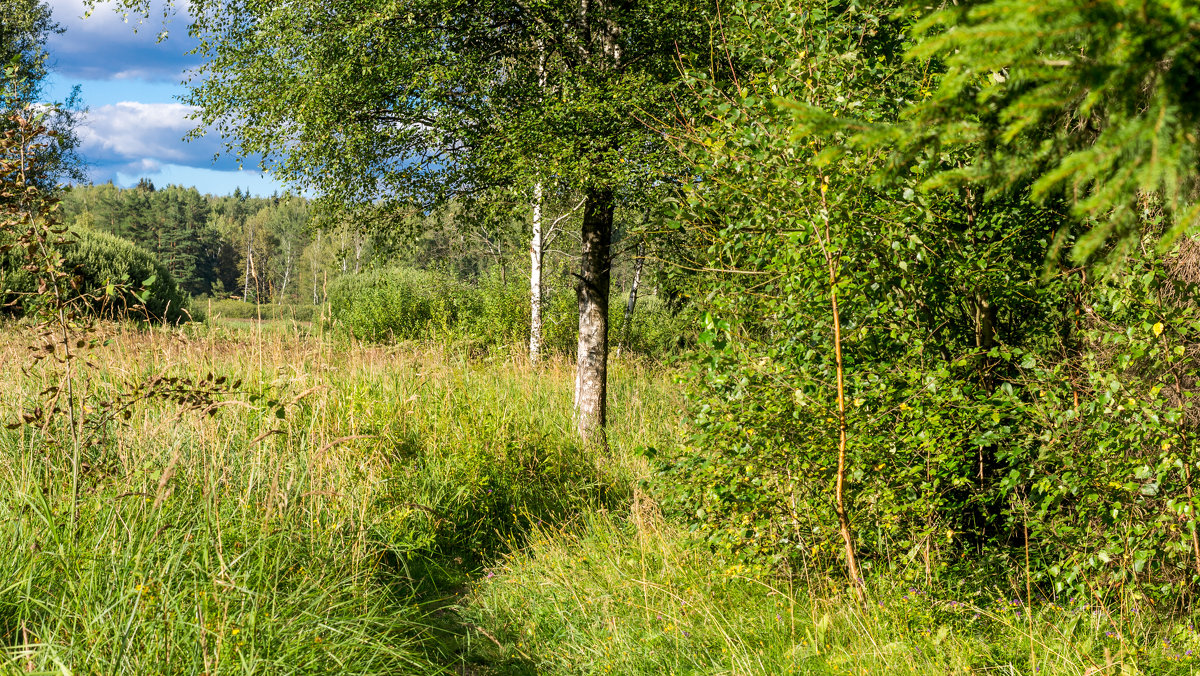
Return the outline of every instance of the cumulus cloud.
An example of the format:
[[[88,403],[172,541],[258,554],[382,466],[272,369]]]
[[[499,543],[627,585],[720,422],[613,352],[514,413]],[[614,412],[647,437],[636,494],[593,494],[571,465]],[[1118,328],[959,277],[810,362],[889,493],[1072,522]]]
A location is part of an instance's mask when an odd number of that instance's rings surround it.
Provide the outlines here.
[[[79,151],[89,166],[90,179],[97,182],[113,181],[124,186],[143,176],[159,182],[190,183],[214,193],[227,185],[253,185],[258,189],[277,189],[278,183],[257,173],[260,157],[245,158],[243,165],[252,171],[241,171],[236,158],[225,153],[221,138],[210,134],[189,142],[182,140],[197,124],[190,117],[195,108],[176,102],[166,102],[185,91],[179,84],[201,61],[188,53],[197,43],[187,33],[188,15],[170,8],[161,0],[152,0],[148,17],[126,16],[114,12],[111,0],[97,0],[93,14],[85,18],[86,0],[46,0],[65,32],[51,38],[47,47],[54,76],[64,89],[82,81],[84,103],[98,102],[81,118]],[[176,0],[175,6],[186,5],[185,0]]]
[[[239,166],[234,158],[224,155],[214,159],[223,149],[220,139],[210,135],[186,143],[182,139],[196,124],[190,117],[195,108],[177,103],[123,102],[94,108],[87,113],[79,130],[80,150],[93,166],[93,180],[108,180],[117,174],[154,173],[164,165],[180,165],[221,170],[236,170]],[[245,164],[255,166],[258,159],[252,159]]]
[[[188,16],[169,9],[159,0],[153,0],[149,17],[118,14],[108,2],[99,0],[91,16],[84,18],[87,8],[84,0],[48,0],[54,19],[67,31],[51,38],[48,45],[52,66],[62,77],[89,79],[121,79],[136,78],[151,81],[180,82],[184,72],[199,65],[198,57],[186,54],[197,44],[187,33]]]

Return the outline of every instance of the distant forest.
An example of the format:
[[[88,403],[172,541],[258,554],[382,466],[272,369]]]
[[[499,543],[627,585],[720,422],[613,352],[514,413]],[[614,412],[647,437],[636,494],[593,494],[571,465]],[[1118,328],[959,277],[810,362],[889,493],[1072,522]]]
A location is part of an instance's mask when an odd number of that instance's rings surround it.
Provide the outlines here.
[[[130,189],[111,184],[77,185],[64,191],[61,203],[63,223],[78,229],[102,231],[125,239],[150,252],[169,269],[183,292],[195,298],[235,298],[257,303],[320,304],[326,302],[328,286],[338,277],[388,265],[437,270],[459,280],[471,281],[492,273],[503,283],[526,284],[529,265],[521,215],[499,216],[456,201],[436,213],[394,209],[362,210],[322,209],[318,203],[298,196],[253,197],[239,189],[229,196],[204,195],[194,188],[171,185],[158,189],[146,178]],[[626,290],[635,274],[637,237],[625,239],[640,214],[618,209],[613,281],[617,290]],[[545,251],[546,282],[550,287],[572,288],[571,257],[555,246]],[[577,240],[572,230],[579,216],[564,199],[547,203],[547,210],[560,225],[546,240],[552,243],[558,234]],[[651,264],[646,272],[656,286],[662,281],[654,277],[659,266]]]
[[[252,197],[236,189],[232,196],[216,197],[174,184],[158,190],[145,178],[135,188],[123,189],[112,184],[76,186],[65,193],[62,200],[63,221],[73,227],[98,230],[125,238],[153,253],[173,273],[182,291],[196,297],[237,297],[253,302],[322,302],[325,284],[332,275],[359,270],[371,253],[367,235],[344,227],[323,231],[313,225],[314,210],[308,200],[298,197]]]

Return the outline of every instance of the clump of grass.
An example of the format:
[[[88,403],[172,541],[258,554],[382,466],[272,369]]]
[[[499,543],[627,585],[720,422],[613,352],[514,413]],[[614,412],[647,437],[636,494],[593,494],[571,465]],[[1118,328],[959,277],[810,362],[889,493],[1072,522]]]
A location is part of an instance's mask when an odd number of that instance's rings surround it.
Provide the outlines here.
[[[220,496],[215,486],[176,491],[158,506],[137,495],[113,495],[110,489],[81,505],[77,531],[70,528],[70,500],[25,492],[7,496],[0,508],[0,544],[7,553],[0,566],[5,584],[0,590],[0,631],[8,667],[44,671],[64,669],[78,673],[225,673],[233,671],[296,673],[430,673],[431,666],[416,644],[424,625],[408,599],[394,597],[376,577],[373,563],[354,550],[354,537],[321,537],[320,526],[241,507],[238,500]]]
[[[1194,673],[1192,647],[1200,638],[1186,623],[1136,616],[1122,617],[1088,604],[1038,604],[1031,622],[1027,608],[1009,598],[981,607],[939,598],[932,593],[875,580],[867,607],[818,585],[792,587],[785,577],[757,574],[714,560],[709,549],[635,507],[632,518],[596,513],[573,528],[540,530],[526,550],[510,557],[476,586],[462,611],[479,638],[474,644],[479,661],[537,673],[628,674],[966,674],[985,673],[1073,675]]]

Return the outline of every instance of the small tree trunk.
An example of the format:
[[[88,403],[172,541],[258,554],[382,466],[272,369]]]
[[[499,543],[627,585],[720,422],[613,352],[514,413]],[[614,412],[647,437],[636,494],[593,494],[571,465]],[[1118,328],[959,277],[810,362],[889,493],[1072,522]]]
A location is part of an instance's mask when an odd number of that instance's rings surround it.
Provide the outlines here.
[[[531,263],[530,286],[531,295],[530,299],[531,321],[529,351],[530,362],[537,363],[540,357],[542,337],[542,268],[544,256],[542,210],[543,195],[541,181],[534,184],[534,195],[530,255]]]
[[[281,301],[284,299],[290,279],[293,265],[292,246],[289,244],[286,248],[286,255],[285,260],[284,273],[279,292],[279,296]]]
[[[857,563],[853,535],[846,505],[845,489],[847,466],[847,452],[848,438],[844,372],[840,317],[836,288],[837,280],[837,262],[829,257],[830,299],[834,333],[834,343],[836,366],[838,421],[839,425],[838,466],[836,479],[835,508],[839,524],[839,530],[844,542],[846,557],[847,570],[856,598],[860,601],[864,600],[863,580]]]
[[[827,266],[836,374],[836,398],[839,431],[834,506],[845,551],[847,572],[855,598],[861,603],[865,602],[864,581],[858,566],[852,528],[848,512],[846,494],[846,483],[848,448],[848,430],[845,388],[845,374],[842,345],[841,322],[837,288],[840,270],[840,251],[834,251],[826,197],[828,178],[823,178],[820,188],[821,212],[823,233],[814,222],[813,228]]]
[[[617,349],[618,358],[622,350],[628,347],[631,336],[632,324],[632,318],[637,300],[641,274],[643,269],[645,252],[645,240],[639,242],[636,252],[635,267],[632,281],[626,305],[623,321],[621,341]]]
[[[577,358],[577,374],[574,410],[578,434],[586,446],[605,446],[606,403],[611,234],[615,203],[612,190],[605,188],[589,188],[587,193],[582,225],[581,268],[577,290],[579,314],[579,328]]]

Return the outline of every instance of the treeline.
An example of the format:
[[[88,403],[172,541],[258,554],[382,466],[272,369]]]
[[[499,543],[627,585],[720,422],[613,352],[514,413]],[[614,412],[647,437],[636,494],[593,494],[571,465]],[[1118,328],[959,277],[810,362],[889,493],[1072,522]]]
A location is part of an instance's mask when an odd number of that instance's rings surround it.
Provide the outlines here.
[[[179,292],[194,300],[236,301],[289,307],[268,310],[227,301],[214,306],[226,317],[286,316],[310,319],[319,314],[312,308],[333,301],[338,306],[332,316],[351,334],[367,339],[424,338],[445,334],[450,323],[482,342],[516,344],[528,339],[532,315],[529,297],[531,264],[525,235],[528,213],[497,216],[479,203],[458,200],[440,209],[425,211],[381,207],[351,210],[325,207],[300,197],[252,197],[239,189],[229,196],[205,195],[194,188],[171,185],[158,189],[145,178],[131,189],[111,184],[73,186],[64,192],[61,205],[64,223],[78,232],[97,231],[129,242],[152,255],[178,285]],[[653,260],[667,239],[649,240],[643,232],[646,212],[623,209],[617,213],[617,244],[610,268],[615,289],[625,302],[613,305],[613,345],[629,345],[637,351],[660,353],[690,344],[695,331],[685,328],[679,315],[687,301],[677,276]],[[546,343],[557,351],[569,351],[575,335],[572,257],[552,245],[573,239],[581,215],[565,198],[545,204],[556,225],[548,230],[539,267],[539,290]],[[650,310],[649,324],[627,299],[640,286],[643,314]],[[505,328],[497,332],[487,327],[494,318]],[[420,279],[424,288],[395,281]],[[443,310],[431,312],[425,303],[432,302]],[[208,307],[192,303],[192,313]]]
[[[315,209],[307,199],[292,196],[252,197],[238,189],[232,195],[216,197],[173,184],[159,190],[145,178],[135,188],[123,189],[112,184],[72,186],[62,197],[62,216],[68,226],[105,232],[127,240],[154,254],[177,280],[181,291],[193,297],[236,298],[252,302],[323,303],[329,278],[362,269],[374,257],[370,236],[345,224],[325,230],[317,226]]]
[[[101,231],[128,240],[155,255],[174,276],[182,291],[195,297],[236,298],[257,302],[320,304],[326,300],[328,284],[340,276],[388,266],[435,270],[469,282],[493,273],[506,283],[529,277],[523,230],[528,223],[518,217],[497,219],[456,202],[436,211],[378,209],[349,212],[322,208],[315,202],[296,196],[253,197],[237,188],[231,196],[202,195],[196,188],[171,185],[159,189],[143,178],[133,189],[111,184],[70,186],[61,196],[62,219],[69,226]],[[630,285],[637,266],[637,213],[620,214],[618,238],[627,244],[612,263],[618,289]],[[548,280],[570,286],[569,257],[556,250],[545,253]],[[580,215],[564,208],[557,228],[547,242],[553,244],[559,234],[570,240]],[[659,285],[666,282],[647,270],[647,278]]]

